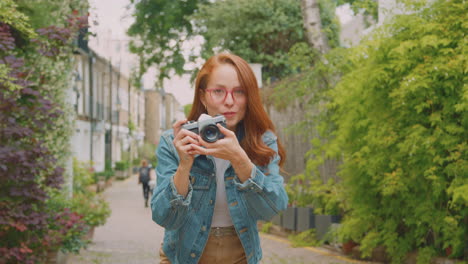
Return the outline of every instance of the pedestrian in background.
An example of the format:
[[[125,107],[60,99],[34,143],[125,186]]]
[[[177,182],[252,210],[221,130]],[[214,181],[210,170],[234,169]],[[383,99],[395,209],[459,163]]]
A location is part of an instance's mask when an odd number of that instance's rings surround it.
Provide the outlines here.
[[[151,167],[148,166],[148,164],[147,160],[143,159],[141,162],[141,166],[139,170],[139,174],[138,183],[143,185],[142,186],[144,201],[144,206],[148,208],[148,203],[150,187],[149,185],[150,177]]]
[[[205,113],[211,116],[222,115],[226,118],[226,128],[220,124],[215,124],[224,137],[212,143],[204,140],[194,131],[181,128],[188,121],[183,119],[174,124],[173,129],[163,133],[156,152],[158,160],[156,171],[158,184],[152,197],[151,207],[153,220],[166,229],[163,244],[160,250],[160,263],[184,264],[191,263],[213,264],[218,263],[259,263],[262,254],[257,226],[257,220],[267,221],[287,207],[288,199],[283,185],[284,179],[279,173],[285,158],[285,152],[275,133],[274,126],[263,107],[255,75],[246,61],[233,54],[223,53],[212,57],[207,61],[197,75],[193,106],[187,120],[197,120]]]
[[[151,197],[152,197],[154,190],[155,187],[157,183],[157,181],[154,169],[152,169],[152,165],[151,164],[149,165],[151,169],[150,172],[150,179],[148,183],[149,187],[150,198]]]

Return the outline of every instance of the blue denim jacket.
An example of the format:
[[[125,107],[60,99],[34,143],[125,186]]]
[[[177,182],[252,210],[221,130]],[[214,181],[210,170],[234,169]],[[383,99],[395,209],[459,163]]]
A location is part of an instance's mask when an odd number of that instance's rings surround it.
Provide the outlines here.
[[[174,137],[173,131],[169,130],[163,133],[156,152],[158,163],[156,170],[158,184],[154,192],[151,203],[152,217],[155,222],[165,228],[163,247],[164,252],[173,264],[179,264],[197,263],[202,254],[208,238],[214,209],[216,193],[216,180],[214,160],[211,156],[201,155],[195,158],[190,174],[189,192],[185,198],[177,192],[173,180],[173,176],[178,168],[179,158],[176,150],[172,142]],[[255,166],[250,179],[241,184],[231,165],[226,171],[224,175],[228,205],[231,218],[244,249],[249,264],[258,263],[262,257],[259,237],[257,227],[257,220],[269,220],[280,211],[286,209],[288,198],[283,185],[284,179],[279,173],[279,154],[275,156],[267,166]],[[277,152],[278,150],[277,139],[274,133],[267,131],[262,137],[265,144]]]

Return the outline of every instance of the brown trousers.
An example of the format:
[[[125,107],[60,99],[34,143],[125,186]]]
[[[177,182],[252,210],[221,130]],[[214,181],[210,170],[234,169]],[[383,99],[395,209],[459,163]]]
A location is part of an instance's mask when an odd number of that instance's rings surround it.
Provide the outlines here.
[[[247,264],[247,261],[245,253],[241,243],[237,235],[236,234],[227,235],[221,236],[210,235],[202,255],[198,263],[201,264]],[[172,264],[164,253],[161,245],[159,252],[160,258],[160,264]]]

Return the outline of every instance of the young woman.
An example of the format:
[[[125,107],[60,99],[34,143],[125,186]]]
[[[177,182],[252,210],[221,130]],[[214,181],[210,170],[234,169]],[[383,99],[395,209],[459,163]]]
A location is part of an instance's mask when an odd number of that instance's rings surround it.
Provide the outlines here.
[[[223,53],[212,57],[204,64],[197,77],[193,105],[188,120],[197,120],[203,113],[211,116],[222,115],[226,118],[226,127],[217,125],[224,137],[213,143],[205,142],[199,135],[181,127],[187,120],[181,120],[175,123],[172,130],[164,132],[157,149],[158,164],[156,170],[158,185],[153,195],[151,204],[153,220],[166,229],[163,244],[160,250],[161,263],[200,263],[204,264],[227,263],[258,263],[262,257],[257,226],[257,220],[269,220],[280,211],[286,208],[288,200],[279,170],[285,158],[285,152],[274,132],[274,127],[262,105],[256,79],[252,70],[242,58],[232,54]]]

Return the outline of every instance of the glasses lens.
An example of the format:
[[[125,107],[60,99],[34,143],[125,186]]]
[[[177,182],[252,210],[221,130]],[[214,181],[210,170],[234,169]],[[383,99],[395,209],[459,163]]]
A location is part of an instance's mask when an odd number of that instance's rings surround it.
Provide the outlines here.
[[[237,90],[235,90],[233,91],[233,95],[236,100],[241,100],[245,99],[245,91],[241,89]]]
[[[213,99],[219,101],[223,100],[225,98],[226,92],[224,89],[213,89],[215,90],[211,90],[210,92]]]

